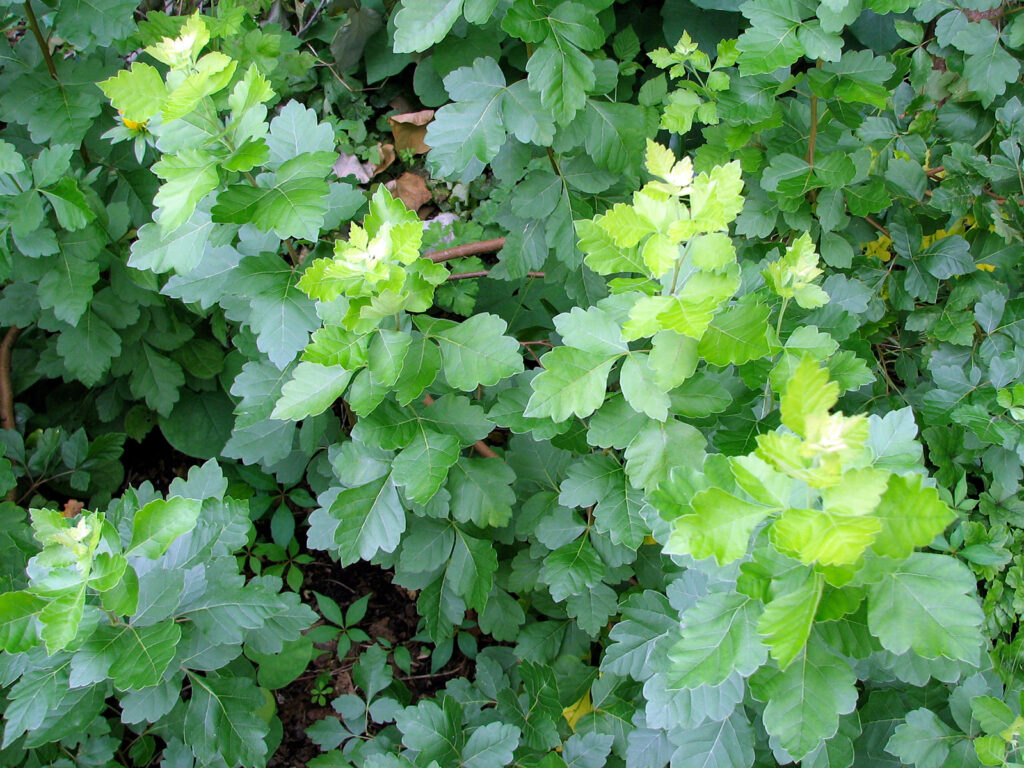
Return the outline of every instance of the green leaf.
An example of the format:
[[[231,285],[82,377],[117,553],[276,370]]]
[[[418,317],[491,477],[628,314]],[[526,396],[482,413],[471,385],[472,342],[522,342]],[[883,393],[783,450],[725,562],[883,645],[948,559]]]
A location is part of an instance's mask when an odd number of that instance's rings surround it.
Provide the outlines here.
[[[208,763],[222,760],[229,764],[258,765],[265,759],[267,747],[264,741],[269,732],[269,724],[256,714],[264,705],[264,695],[251,679],[239,677],[226,677],[220,678],[190,674],[192,692],[184,719],[184,738],[199,761]]]
[[[191,531],[197,523],[202,504],[194,500],[175,496],[166,500],[156,499],[143,506],[135,515],[133,521],[131,543],[126,553],[127,556],[140,556],[155,560],[160,557],[177,538]]]
[[[925,707],[907,713],[905,722],[898,725],[885,747],[886,751],[898,757],[902,763],[913,765],[919,768],[942,768],[949,754],[951,741],[956,736],[956,732],[942,721],[935,713]]]
[[[811,632],[822,595],[825,581],[819,574],[810,574],[808,579],[797,587],[769,601],[758,621],[758,632],[765,636],[770,655],[775,659],[781,669],[785,670],[805,647]]]
[[[173,271],[180,275],[188,274],[199,265],[209,244],[215,239],[216,226],[212,221],[209,213],[204,206],[195,210],[187,220],[175,229],[164,232],[157,223],[148,223],[139,228],[138,237],[131,245],[131,255],[127,264],[136,269],[144,269],[159,273]]]
[[[115,40],[126,37],[133,31],[132,14],[136,7],[130,0],[115,0],[111,2],[95,3],[88,0],[69,0],[58,7],[55,21],[61,37],[76,47],[82,49],[92,46],[105,47]]]
[[[464,768],[500,768],[512,762],[513,753],[518,745],[521,733],[519,729],[512,725],[497,722],[493,722],[476,729],[470,736],[462,750],[460,765]]]
[[[353,372],[338,366],[325,366],[307,362],[300,362],[292,372],[292,378],[283,386],[281,394],[269,418],[297,421],[319,414],[328,409],[342,395],[351,380]]]
[[[869,628],[887,650],[900,655],[910,650],[926,658],[946,657],[976,664],[983,640],[977,628],[983,622],[983,613],[975,597],[976,583],[973,575],[963,563],[947,555],[913,553],[902,563],[889,569],[881,567],[882,579],[870,586],[868,604]]]
[[[643,494],[632,486],[618,461],[608,455],[590,455],[584,457],[569,467],[560,488],[559,503],[569,507],[587,508],[593,506],[594,524],[599,533],[607,533],[614,544],[620,544],[635,550],[649,533],[649,528],[644,516],[646,504]]]
[[[741,75],[746,75],[771,72],[781,67],[787,67],[797,61],[804,53],[804,47],[796,37],[803,17],[802,4],[797,0],[783,0],[779,2],[746,2],[741,9],[752,25],[740,37],[737,44],[740,54],[739,63]]]
[[[38,286],[38,295],[39,305],[46,309],[52,309],[57,318],[71,325],[76,325],[87,309],[89,303],[93,296],[93,287],[99,278],[100,268],[96,261],[79,256],[70,248],[62,248],[60,254],[53,258],[52,267],[40,280]]]
[[[619,380],[622,393],[632,408],[658,421],[666,421],[671,400],[666,391],[657,387],[655,374],[650,363],[649,356],[641,353],[635,353],[626,357],[620,370]]]
[[[542,362],[544,369],[532,382],[533,394],[529,401],[525,415],[531,417],[549,417],[557,422],[564,421],[574,414],[582,418],[588,416],[600,406],[604,400],[608,375],[615,359],[605,354],[596,354],[569,347],[558,347],[543,355]]]
[[[458,461],[461,445],[457,437],[421,428],[406,447],[396,456],[392,466],[394,483],[404,487],[407,498],[418,503],[425,504],[435,495],[447,477],[449,470]]]
[[[172,621],[164,621],[149,626],[139,627],[131,625],[105,626],[96,631],[75,654],[71,662],[71,687],[100,683],[109,677],[118,690],[139,689],[159,685],[168,666],[175,656],[182,633],[181,626]]]
[[[499,458],[470,459],[463,458],[450,470],[447,488],[451,494],[451,505],[452,515],[461,522],[472,522],[482,527],[489,526],[500,527],[506,525],[512,517],[512,508],[517,499],[511,485],[515,480],[515,472]]]
[[[838,731],[840,715],[851,713],[856,706],[858,695],[856,686],[857,678],[846,660],[836,655],[819,638],[813,637],[799,657],[783,671],[767,667],[755,674],[750,681],[750,689],[755,698],[767,703],[763,717],[764,727],[795,760],[802,759]]]
[[[473,391],[478,385],[490,386],[525,369],[518,342],[514,338],[504,335],[507,328],[506,322],[497,316],[489,313],[479,313],[451,328],[428,332],[422,328],[427,336],[436,339],[440,348],[444,373],[449,385],[463,391]]]
[[[671,760],[673,766],[677,768],[744,768],[753,764],[754,756],[754,731],[740,707],[724,720],[709,719],[694,728],[681,729],[673,732],[672,743],[676,748]]]
[[[44,600],[29,593],[21,591],[0,593],[0,649],[9,654],[23,653],[38,643],[34,620],[45,604]]]
[[[142,62],[134,62],[129,70],[121,70],[117,75],[98,84],[113,106],[122,113],[125,119],[144,123],[160,111],[167,94],[167,89],[159,72],[153,67]]]
[[[768,322],[770,312],[767,306],[754,303],[742,303],[725,310],[716,316],[700,340],[697,352],[711,364],[721,366],[742,364],[778,352],[779,345],[774,330]]]
[[[923,485],[924,478],[920,475],[890,475],[888,485],[874,514],[882,522],[882,528],[872,548],[879,554],[896,559],[907,558],[916,547],[926,546],[954,520],[955,514],[939,497],[936,488]]]
[[[643,154],[647,137],[647,119],[643,109],[631,104],[597,101],[592,99],[587,101],[581,117],[581,130],[584,136],[584,147],[597,165],[614,173],[621,173],[635,168],[639,163],[639,158]],[[560,8],[571,4],[565,3]]]
[[[581,629],[593,638],[598,637],[600,631],[617,612],[618,608],[617,595],[613,589],[605,584],[600,583],[568,597],[566,603],[566,610],[569,616],[574,618]]]
[[[549,587],[552,599],[560,603],[571,595],[579,594],[599,583],[604,572],[605,567],[597,552],[589,542],[589,538],[585,535],[562,546],[547,555],[544,559],[544,565],[541,571],[541,578]]]
[[[672,687],[695,688],[702,685],[719,685],[735,671],[746,678],[765,662],[768,650],[757,633],[757,622],[761,612],[760,602],[738,592],[716,592],[699,599],[683,616],[682,637],[669,652],[669,675]]]
[[[998,734],[1012,727],[1016,720],[1016,716],[1006,703],[999,699],[989,696],[978,696],[970,700],[970,704],[972,716],[978,723],[984,732],[990,734]]]
[[[199,201],[218,186],[220,179],[216,158],[209,153],[193,149],[184,149],[173,155],[164,155],[151,169],[164,181],[153,201],[158,210],[155,217],[164,233],[168,233],[178,228],[190,217]]]
[[[461,529],[455,526],[455,542],[444,577],[444,584],[449,587],[458,595],[464,598],[468,606],[480,612],[485,609],[493,583],[493,576],[498,566],[497,555],[491,542],[468,535]]]
[[[448,74],[444,79],[445,87],[456,103],[446,105],[437,111],[433,120],[428,126],[425,141],[432,148],[428,156],[436,175],[443,177],[467,175],[471,179],[481,172],[484,165],[492,160],[505,142],[505,130],[501,118],[502,95],[505,89],[505,80],[500,68],[491,57],[476,59],[471,67],[462,67]]]
[[[396,548],[405,529],[405,513],[390,475],[381,478],[357,487],[341,491],[327,509],[318,509],[310,517],[309,545],[314,548],[335,550],[342,564],[348,565],[362,559],[368,560],[379,551],[392,552]],[[326,538],[333,532],[332,541]]]
[[[663,423],[649,422],[640,430],[625,451],[626,472],[634,488],[642,488],[649,493],[668,477],[672,467],[680,465],[702,466],[705,456],[706,439],[702,433],[691,425],[675,419],[671,419]]]
[[[394,17],[395,30],[393,44],[395,53],[410,53],[421,52],[444,39],[462,13],[463,0],[403,0],[400,8]]]
[[[968,87],[980,97],[983,105],[988,106],[997,97],[1005,92],[1007,83],[1011,83],[1017,80],[1020,73],[1020,63],[1000,44],[1000,32],[989,20],[982,20],[964,25],[953,38],[953,44],[968,55],[964,59],[964,74]]]
[[[264,231],[272,232],[281,239],[294,238],[316,241],[327,213],[329,187],[323,177],[329,172],[336,155],[332,153],[304,153],[282,163],[273,177],[261,176],[258,180],[259,186],[240,184],[230,186],[219,194],[211,212],[213,221],[243,224],[250,223]]]
[[[551,35],[535,50],[527,63],[528,81],[531,88],[539,93],[544,107],[549,110],[556,123],[566,126],[586,103],[586,93],[596,82],[593,62],[574,45],[555,35]]]
[[[61,226],[70,231],[81,229],[96,218],[96,214],[90,208],[85,196],[74,178],[64,177],[48,188],[41,190],[43,194],[51,204]]]
[[[90,309],[79,320],[76,326],[62,330],[57,340],[57,353],[61,356],[68,371],[86,386],[92,386],[98,383],[109,369],[112,360],[121,353],[121,336]]]
[[[731,563],[747,554],[751,536],[755,528],[767,517],[778,510],[768,506],[744,501],[718,488],[709,488],[699,492],[690,502],[691,512],[675,519],[673,531],[666,551],[673,554],[689,554],[698,559],[714,556],[719,564]]]
[[[311,153],[315,156],[321,153],[333,153],[336,145],[334,130],[330,124],[318,122],[315,110],[304,107],[299,101],[291,100],[283,107],[278,115],[271,121],[269,134],[265,140],[270,154],[267,167],[275,171],[284,163],[303,154]]]

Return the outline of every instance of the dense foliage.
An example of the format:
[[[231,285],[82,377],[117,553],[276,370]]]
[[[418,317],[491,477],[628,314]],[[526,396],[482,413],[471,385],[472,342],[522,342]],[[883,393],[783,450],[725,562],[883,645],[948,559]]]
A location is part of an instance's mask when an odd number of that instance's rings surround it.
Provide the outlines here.
[[[321,751],[312,768],[690,767],[1013,766],[1022,763],[1024,545],[1024,304],[1023,283],[1024,4],[1005,0],[670,0],[660,5],[602,0],[419,0],[348,2],[86,3],[0,2],[7,44],[0,60],[0,494],[0,764],[14,768],[266,766],[282,742],[290,691],[332,709],[306,731]],[[415,602],[419,633],[396,642],[364,631],[367,597],[335,601],[309,566],[316,559],[380,565]],[[415,175],[435,207],[411,204],[399,183]],[[341,667],[315,667],[329,653]]]

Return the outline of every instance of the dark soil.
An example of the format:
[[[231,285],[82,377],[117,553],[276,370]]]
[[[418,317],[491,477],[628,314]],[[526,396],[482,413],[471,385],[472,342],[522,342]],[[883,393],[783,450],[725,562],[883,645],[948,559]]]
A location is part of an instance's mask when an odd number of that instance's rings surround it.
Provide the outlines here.
[[[403,645],[409,650],[412,661],[411,675],[393,666],[394,676],[408,688],[412,701],[434,695],[454,677],[468,674],[472,663],[456,650],[450,662],[436,674],[430,674],[430,661],[424,644],[415,639],[419,618],[416,608],[416,594],[392,583],[390,572],[363,561],[343,569],[323,553],[310,553],[320,555],[314,563],[304,566],[303,600],[316,608],[314,590],[335,600],[343,609],[367,593],[372,593],[365,618],[357,625],[373,639],[384,638],[394,646]],[[362,647],[354,646],[343,660],[338,660],[334,642],[317,646],[325,651],[312,661],[304,674],[291,684],[274,692],[283,729],[282,743],[268,764],[268,768],[303,768],[309,760],[320,754],[320,748],[307,737],[305,730],[319,719],[337,716],[329,704],[334,697],[349,693],[358,693],[352,681],[351,669]],[[313,702],[311,693],[317,678],[324,672],[329,673],[332,691],[328,696],[328,706],[319,706]]]

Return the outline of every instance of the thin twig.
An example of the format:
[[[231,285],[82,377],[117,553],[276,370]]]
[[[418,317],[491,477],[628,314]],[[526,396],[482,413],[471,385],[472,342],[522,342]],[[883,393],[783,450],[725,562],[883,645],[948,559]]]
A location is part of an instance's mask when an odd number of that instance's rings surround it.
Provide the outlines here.
[[[446,279],[450,280],[448,281],[488,277],[489,271],[485,270],[470,272],[462,273],[453,273]],[[543,272],[534,272],[532,271],[527,273],[527,277],[534,278],[543,278],[547,275]]]
[[[870,225],[883,234],[891,239],[891,235],[888,229],[879,223],[869,216],[865,216],[864,218]]]
[[[506,238],[502,237],[494,239],[465,244],[442,250],[424,254],[424,258],[429,258],[432,262],[438,263],[468,256],[499,251],[505,246]]]
[[[500,458],[496,452],[495,452],[481,440],[474,443],[473,448],[479,453],[486,458]],[[435,402],[434,398],[429,394],[424,394],[423,403],[429,407],[431,405]]]
[[[59,78],[56,71],[55,65],[50,52],[48,44],[42,34],[36,17],[34,11],[31,6],[31,0],[27,0],[23,4],[27,20],[43,56],[45,62],[50,75],[55,81],[59,82]]]

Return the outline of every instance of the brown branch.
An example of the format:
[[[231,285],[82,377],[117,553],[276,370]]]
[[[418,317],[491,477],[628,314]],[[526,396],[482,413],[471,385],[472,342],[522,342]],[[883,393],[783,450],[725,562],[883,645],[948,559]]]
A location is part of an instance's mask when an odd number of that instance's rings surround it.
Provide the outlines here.
[[[34,36],[40,49],[50,75],[55,81],[60,82],[58,77],[48,44],[42,34],[36,17],[34,11],[31,6],[31,0],[26,0],[23,4],[27,20]]]
[[[500,458],[496,452],[495,452],[481,440],[474,443],[473,448],[482,456],[486,458]],[[433,397],[429,394],[425,394],[423,400],[424,404],[428,406],[432,405],[435,401]]]
[[[459,280],[488,277],[490,271],[484,270],[480,271],[462,273],[454,273],[449,275],[448,280]],[[534,272],[532,271],[527,273],[527,276],[531,278],[543,278],[546,276],[544,272]]]
[[[864,218],[870,225],[883,234],[891,239],[891,235],[888,229],[879,223],[869,216],[865,216]]]
[[[423,257],[437,263],[468,256],[499,251],[505,246],[506,238],[502,237],[494,239],[465,244],[438,251],[427,253]]]
[[[21,333],[21,329],[13,325],[7,332],[0,344],[0,426],[7,431],[16,429],[14,406],[13,388],[11,378],[11,361],[13,347]],[[16,489],[12,487],[5,497],[9,501],[14,501]]]

